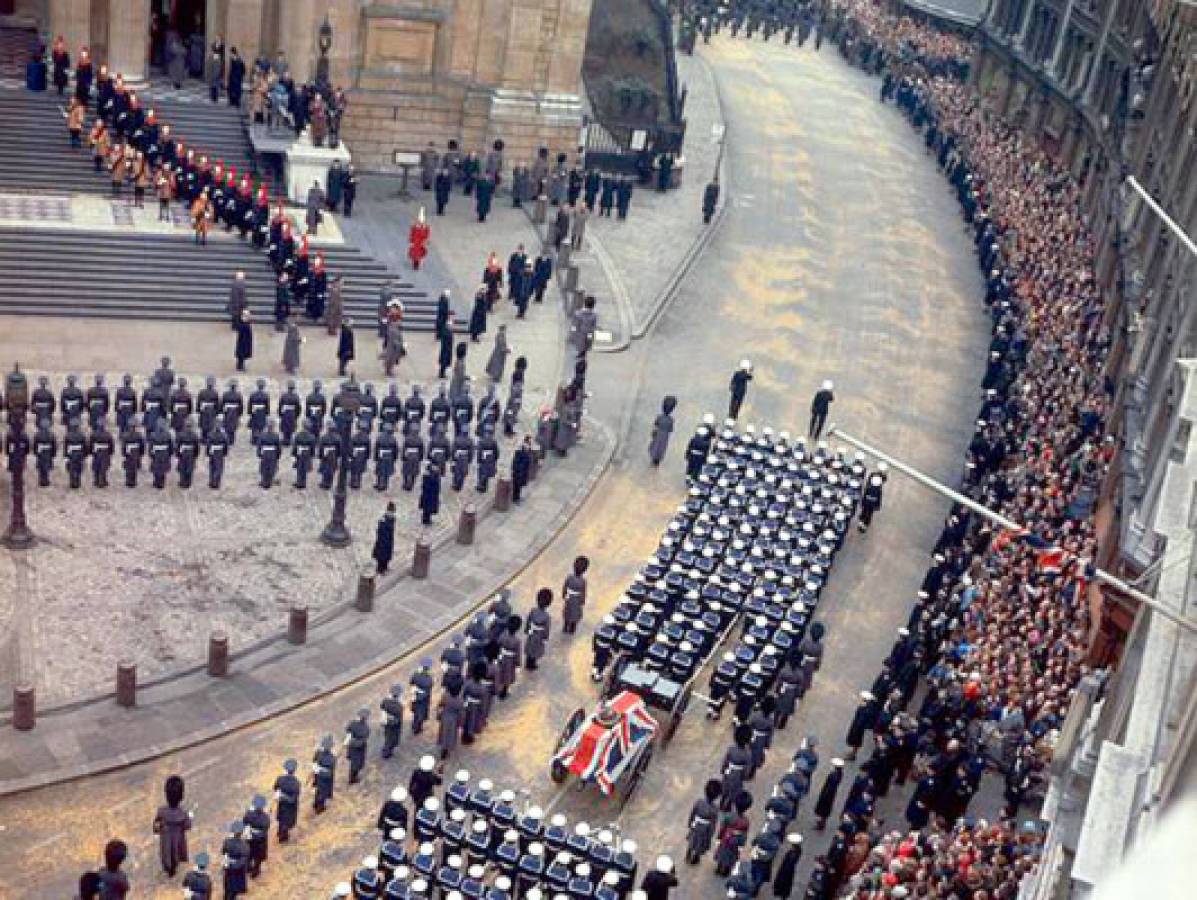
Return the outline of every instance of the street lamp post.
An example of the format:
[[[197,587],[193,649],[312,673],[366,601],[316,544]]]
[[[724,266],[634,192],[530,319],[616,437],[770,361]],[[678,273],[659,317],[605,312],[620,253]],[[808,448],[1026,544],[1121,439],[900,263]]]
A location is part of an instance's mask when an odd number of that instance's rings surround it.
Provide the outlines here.
[[[5,440],[9,472],[11,477],[11,500],[10,521],[0,541],[7,549],[22,550],[31,548],[37,540],[27,524],[24,501],[24,475],[26,460],[30,450],[30,440],[24,432],[25,415],[28,404],[28,380],[15,364],[14,370],[6,376],[5,383],[8,402],[8,433]]]
[[[348,472],[351,461],[352,427],[357,410],[360,406],[360,397],[351,378],[350,382],[343,386],[334,399],[334,417],[340,441],[340,456],[331,517],[321,534],[321,541],[330,547],[343,548],[351,544],[352,536],[346,524],[346,509],[348,490]]]

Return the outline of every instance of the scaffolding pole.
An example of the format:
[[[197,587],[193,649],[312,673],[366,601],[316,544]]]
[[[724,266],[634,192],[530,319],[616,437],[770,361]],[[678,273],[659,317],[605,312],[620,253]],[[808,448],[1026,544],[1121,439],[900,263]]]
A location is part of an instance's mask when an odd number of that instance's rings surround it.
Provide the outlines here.
[[[846,432],[833,423],[828,430],[829,435],[840,439],[888,465],[923,486],[975,512],[1007,530],[1016,531],[1027,531],[1021,525],[957,491],[950,488],[900,460]],[[1197,623],[1184,617],[1152,597],[1106,571],[1095,567],[1095,576],[1097,580],[1165,617],[1180,627],[1197,634]]]

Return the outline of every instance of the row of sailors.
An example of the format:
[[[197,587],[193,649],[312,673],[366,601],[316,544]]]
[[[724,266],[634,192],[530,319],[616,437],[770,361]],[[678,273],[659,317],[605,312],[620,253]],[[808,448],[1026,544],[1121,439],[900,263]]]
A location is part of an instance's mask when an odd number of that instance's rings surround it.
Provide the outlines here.
[[[643,658],[647,668],[667,673],[676,680],[685,681],[714,646],[714,639],[745,606],[744,591],[764,577],[746,606],[754,621],[763,616],[778,621],[786,614],[790,627],[774,629],[778,648],[784,652],[805,627],[808,607],[814,606],[835,552],[842,543],[848,520],[846,513],[836,527],[817,531],[816,522],[792,520],[798,535],[767,521],[755,526],[744,520],[737,528],[731,515],[686,509],[673,520],[656,556],[647,564],[613,613],[595,630],[592,678],[600,681],[614,653]],[[770,563],[771,559],[788,563],[781,571],[765,567]],[[703,496],[703,488],[695,486],[691,500]],[[686,599],[678,604],[678,595],[683,592]],[[800,590],[795,575],[804,579]],[[750,508],[747,517],[760,516]],[[656,581],[651,590],[644,581]],[[729,578],[724,590],[721,576]],[[802,506],[798,514],[810,516]],[[813,511],[822,519],[823,509]],[[791,606],[787,614],[781,603]]]
[[[325,396],[321,380],[314,380],[307,396],[301,399],[295,381],[290,379],[275,401],[264,379],[257,379],[255,391],[243,396],[237,379],[229,379],[223,392],[218,390],[215,376],[207,376],[203,387],[193,396],[184,377],[176,378],[166,365],[139,395],[129,374],[123,375],[122,384],[113,394],[106,385],[104,374],[96,374],[94,385],[83,391],[75,374],[67,375],[67,382],[56,399],[46,376],[39,376],[28,405],[35,422],[54,420],[56,411],[63,426],[85,417],[93,429],[114,411],[119,432],[124,430],[134,415],[142,414],[147,431],[155,431],[158,418],[167,419],[172,430],[179,431],[187,417],[197,415],[201,434],[206,435],[219,420],[232,441],[244,416],[252,436],[263,430],[272,410],[276,410],[281,431],[287,444],[303,420],[311,423],[318,437],[321,425],[329,415],[335,418],[350,393],[357,399],[356,425],[370,433],[376,423],[389,424],[396,430],[419,429],[427,416],[429,426],[466,434],[473,424],[476,437],[486,428],[497,431],[497,425],[520,412],[509,403],[504,407],[492,384],[476,402],[466,386],[451,400],[443,384],[431,401],[425,401],[421,385],[413,384],[406,401],[399,395],[399,385],[391,381],[386,395],[379,398],[372,383],[346,383],[345,395]]]

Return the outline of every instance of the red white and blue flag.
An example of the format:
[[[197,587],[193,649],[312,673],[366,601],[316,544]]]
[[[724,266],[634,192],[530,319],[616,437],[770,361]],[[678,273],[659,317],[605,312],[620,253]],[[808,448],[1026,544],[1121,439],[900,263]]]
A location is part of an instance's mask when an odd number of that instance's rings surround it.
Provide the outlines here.
[[[593,712],[557,754],[556,760],[573,774],[584,781],[594,781],[605,795],[611,795],[620,776],[636,757],[640,747],[654,737],[658,727],[641,697],[632,691],[622,691],[603,708]]]

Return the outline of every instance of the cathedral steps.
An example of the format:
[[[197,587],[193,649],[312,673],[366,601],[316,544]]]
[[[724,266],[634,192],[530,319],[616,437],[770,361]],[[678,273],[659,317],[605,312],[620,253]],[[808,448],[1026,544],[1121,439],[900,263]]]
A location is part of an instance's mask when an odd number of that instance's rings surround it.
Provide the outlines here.
[[[63,193],[92,193],[108,191],[109,183],[106,174],[93,172],[90,149],[73,150],[69,147],[65,119],[67,97],[61,98],[53,91],[42,94],[0,88],[0,120],[21,124],[7,130],[4,142],[0,144],[0,190],[14,190]],[[172,138],[183,140],[186,148],[236,167],[238,174],[251,171],[251,150],[245,130],[241,111],[223,104],[156,99],[151,102],[159,122],[171,124]],[[94,108],[85,122],[85,136],[94,121]]]
[[[251,312],[259,323],[272,322],[275,290],[273,272],[263,253],[236,239],[213,238],[203,247],[184,237],[0,228],[0,310],[0,315],[42,315],[196,322],[224,321],[229,286],[236,270],[245,271]],[[344,274],[343,294],[345,313],[367,328],[377,321],[377,302],[382,284],[393,280],[405,308],[405,329],[431,332],[435,316],[435,301],[413,285],[395,278],[385,265],[353,247],[324,247],[329,275]]]

